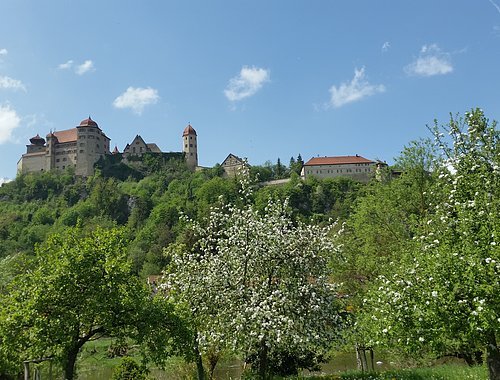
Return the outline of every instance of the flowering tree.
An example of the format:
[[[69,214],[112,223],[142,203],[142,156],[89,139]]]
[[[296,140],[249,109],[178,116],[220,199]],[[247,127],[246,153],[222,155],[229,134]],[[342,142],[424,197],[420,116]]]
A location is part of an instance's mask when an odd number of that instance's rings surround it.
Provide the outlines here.
[[[500,379],[500,356],[498,343],[500,327],[500,206],[500,156],[499,133],[494,122],[490,125],[480,109],[466,114],[465,120],[452,119],[446,131],[451,135],[452,145],[448,145],[441,129],[436,126],[433,133],[448,159],[449,167],[443,167],[433,193],[434,202],[430,206],[431,212],[400,265],[393,264],[394,272],[381,278],[377,288],[366,301],[371,310],[370,319],[378,328],[375,339],[404,347],[407,351],[424,350],[437,353],[473,351],[480,347],[486,350],[490,379]]]
[[[297,357],[311,352],[322,353],[328,348],[342,325],[343,317],[335,286],[330,282],[327,269],[330,256],[338,251],[331,237],[333,225],[322,228],[292,221],[286,202],[270,201],[261,215],[250,202],[250,191],[245,178],[242,182],[242,206],[226,205],[212,209],[206,224],[189,221],[189,227],[198,239],[192,250],[184,246],[171,249],[172,265],[166,279],[169,294],[188,306],[197,331],[197,341],[202,352],[207,352],[211,348],[228,349],[249,359],[257,369],[261,379],[269,375],[269,362],[281,353],[287,353]]]

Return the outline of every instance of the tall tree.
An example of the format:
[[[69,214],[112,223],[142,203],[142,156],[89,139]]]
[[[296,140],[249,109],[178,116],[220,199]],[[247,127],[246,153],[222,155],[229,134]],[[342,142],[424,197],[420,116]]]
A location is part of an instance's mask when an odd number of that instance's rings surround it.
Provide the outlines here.
[[[277,366],[277,358],[294,357],[288,362],[290,372],[297,371],[298,367],[309,367],[312,363],[312,358],[326,351],[341,328],[343,316],[335,285],[330,282],[327,261],[338,250],[331,236],[332,225],[323,228],[292,221],[287,202],[270,200],[264,212],[260,214],[248,199],[251,195],[248,185],[244,183],[241,192],[243,196],[239,208],[230,204],[213,209],[205,224],[190,221],[190,230],[198,239],[192,250],[183,245],[171,250],[173,264],[167,280],[171,295],[188,306],[198,333],[197,338],[202,351],[206,352],[212,347],[225,348],[241,354],[254,364],[261,378],[268,378],[272,361]]]
[[[382,277],[371,297],[367,297],[367,305],[372,307],[370,319],[378,328],[374,339],[398,345],[410,352],[426,350],[440,354],[444,353],[470,351],[482,346],[486,352],[490,379],[500,380],[499,332],[500,328],[500,226],[500,135],[495,122],[490,124],[480,109],[466,113],[464,120],[452,118],[447,128],[434,127],[433,133],[448,159],[447,165],[441,167],[441,173],[432,194],[430,212],[411,245],[398,262],[391,264],[395,271]],[[442,132],[448,132],[452,142],[449,146]]]

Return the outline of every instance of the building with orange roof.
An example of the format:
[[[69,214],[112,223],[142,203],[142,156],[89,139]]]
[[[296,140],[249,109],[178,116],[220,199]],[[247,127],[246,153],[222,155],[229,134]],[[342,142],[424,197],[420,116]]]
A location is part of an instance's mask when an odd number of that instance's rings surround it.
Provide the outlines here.
[[[37,172],[55,170],[64,170],[68,168],[74,168],[76,176],[89,176],[94,174],[94,165],[99,159],[111,154],[110,149],[110,140],[100,128],[96,122],[89,116],[76,127],[71,129],[50,132],[45,139],[37,135],[31,138],[25,154],[19,160],[17,166],[18,173]],[[127,145],[121,154],[116,147],[113,151],[114,156],[120,153],[125,161],[132,156],[140,157],[145,153],[163,153],[156,143],[146,143],[138,134],[131,143]],[[198,167],[197,140],[197,133],[189,123],[183,132],[183,152],[187,165],[193,170]]]
[[[102,157],[110,153],[109,147],[110,140],[100,128],[96,122],[90,118],[82,120],[80,124],[75,128],[59,131],[50,132],[46,137],[46,140],[38,135],[30,139],[30,143],[27,147],[26,153],[22,155],[17,165],[18,173],[36,172],[54,170],[64,170],[67,168],[74,168],[76,175],[87,176],[94,174],[94,164]]]
[[[187,165],[192,169],[195,169],[198,165],[197,142],[197,134],[193,127],[189,123],[183,131],[183,152],[184,152]]]
[[[300,174],[304,179],[313,176],[319,178],[329,178],[346,177],[361,182],[367,182],[374,177],[378,169],[388,165],[380,161],[375,161],[367,159],[359,155],[351,156],[314,157],[305,163]]]

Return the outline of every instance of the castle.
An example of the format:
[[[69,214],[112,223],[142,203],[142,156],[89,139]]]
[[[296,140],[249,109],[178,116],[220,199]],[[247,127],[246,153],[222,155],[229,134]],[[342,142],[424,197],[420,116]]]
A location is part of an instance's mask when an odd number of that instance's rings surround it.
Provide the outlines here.
[[[17,165],[17,173],[23,173],[56,170],[63,170],[73,166],[76,175],[83,176],[89,176],[94,174],[94,164],[106,155],[110,155],[110,138],[106,136],[95,121],[88,117],[76,127],[71,129],[51,132],[46,136],[46,140],[38,135],[31,138],[26,153],[22,155]],[[183,132],[183,151],[188,167],[195,169],[198,165],[197,142],[197,134],[192,126],[188,125]],[[125,159],[130,156],[142,156],[145,152],[162,153],[155,143],[146,144],[138,134],[131,143],[126,146],[122,154]],[[120,153],[116,147],[113,153]]]

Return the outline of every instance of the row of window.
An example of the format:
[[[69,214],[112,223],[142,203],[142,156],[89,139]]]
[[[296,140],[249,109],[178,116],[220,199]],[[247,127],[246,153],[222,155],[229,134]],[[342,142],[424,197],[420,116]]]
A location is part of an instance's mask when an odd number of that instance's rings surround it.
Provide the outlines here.
[[[320,169],[316,170],[307,170],[306,173],[309,174],[321,174],[325,173],[326,174],[345,173],[353,173],[352,169],[345,169],[327,170]],[[363,169],[355,169],[356,174],[357,173],[362,173]],[[372,171],[368,168],[366,168],[365,167],[364,172],[368,172]]]
[[[67,161],[67,157],[63,157],[62,159],[63,163],[65,161]],[[60,162],[60,159],[58,158],[57,157],[56,162]],[[69,157],[72,158],[74,161],[74,157]]]
[[[54,154],[57,156],[58,155],[66,155],[72,153],[76,153],[76,149],[69,149],[71,150],[58,151]]]
[[[61,166],[63,167],[59,166],[56,166],[56,169],[59,169],[57,170],[62,169],[62,170],[66,169],[66,165]],[[72,166],[76,168],[76,164],[75,164]],[[70,167],[70,165],[67,166]],[[41,169],[42,171],[44,170],[42,169]]]
[[[85,143],[80,143],[80,147],[85,147]],[[99,148],[101,146],[99,144],[95,144],[96,148]],[[83,152],[82,150],[81,152]],[[106,146],[105,147],[106,149]]]
[[[100,140],[100,137],[98,136],[89,135],[88,138],[89,139],[95,139]],[[88,137],[84,135],[83,135],[79,137],[81,138],[79,139],[85,139]]]
[[[78,129],[78,133],[81,134],[88,132],[93,133],[96,131],[94,128],[87,128],[89,129],[85,128],[87,129]]]

